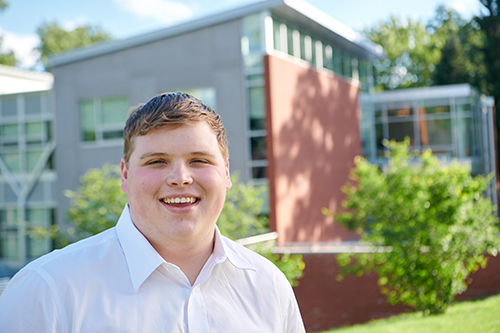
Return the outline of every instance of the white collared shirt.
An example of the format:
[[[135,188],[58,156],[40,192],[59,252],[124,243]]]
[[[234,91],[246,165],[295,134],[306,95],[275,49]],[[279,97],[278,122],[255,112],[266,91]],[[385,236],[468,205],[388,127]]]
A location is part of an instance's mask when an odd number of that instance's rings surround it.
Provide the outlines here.
[[[215,244],[213,253],[204,266],[193,286],[178,267],[165,261],[132,223],[127,205],[116,226],[102,233],[55,251],[30,263],[14,276],[0,298],[0,332],[175,332],[305,332],[295,297],[289,283],[279,269],[266,259],[224,237],[216,230]]]

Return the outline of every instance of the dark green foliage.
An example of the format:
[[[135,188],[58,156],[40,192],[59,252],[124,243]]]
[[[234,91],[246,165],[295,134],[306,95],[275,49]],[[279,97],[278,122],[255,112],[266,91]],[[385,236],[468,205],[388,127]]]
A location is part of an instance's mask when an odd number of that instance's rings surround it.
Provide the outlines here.
[[[409,20],[405,22],[393,17],[363,32],[367,38],[384,47],[388,57],[374,62],[375,91],[404,88],[421,87],[444,83],[448,84],[459,83],[469,83],[481,89],[485,86],[484,76],[486,72],[481,51],[483,44],[483,34],[475,20],[468,22],[461,18],[457,12],[441,6],[436,9],[434,17],[427,22]],[[448,62],[452,51],[461,57],[457,61]],[[443,81],[445,76],[450,74],[450,68],[452,73],[457,73]],[[436,82],[436,78],[441,81]]]
[[[351,176],[358,186],[347,185],[343,189],[348,198],[343,204],[346,212],[335,214],[335,220],[349,230],[355,230],[361,235],[361,241],[370,244],[375,250],[371,253],[338,255],[338,262],[342,266],[341,277],[350,274],[378,273],[378,283],[383,293],[387,294],[388,300],[391,304],[401,303],[409,305],[426,314],[443,313],[456,295],[466,290],[468,274],[487,264],[486,253],[496,255],[500,245],[499,230],[492,203],[482,195],[490,179],[482,176],[471,177],[467,168],[454,161],[448,165],[441,163],[428,150],[417,157],[408,152],[409,139],[403,143],[389,142],[390,153],[388,169],[383,174],[378,167],[358,157]]]
[[[15,56],[14,52],[10,51],[5,53],[0,53],[0,65],[13,66],[17,65],[17,60]],[[4,0],[0,0],[0,13],[8,7],[8,3]],[[0,35],[0,48],[2,43],[2,38]]]
[[[0,65],[12,66],[16,66],[17,62],[18,62],[16,57],[13,51],[11,51],[4,53],[0,53]],[[0,46],[2,41],[2,40],[0,35]]]
[[[244,185],[238,181],[238,175],[231,176],[232,188],[227,192],[224,206],[217,222],[217,225],[222,234],[234,240],[268,232],[268,219],[266,215],[260,215],[264,201],[260,196],[261,192],[260,187]]]
[[[120,170],[119,166],[106,164],[100,169],[91,169],[84,174],[81,178],[81,187],[75,192],[67,190],[65,194],[70,200],[70,208],[68,211],[68,216],[74,226],[70,231],[78,239],[85,238],[94,235],[114,226],[118,220],[124,207],[128,200],[126,194],[121,189],[121,185]]]
[[[440,85],[460,83],[467,83],[469,80],[469,74],[467,70],[465,55],[460,41],[458,37],[454,32],[448,38],[445,45],[441,51],[441,58],[436,67],[433,77],[433,81],[436,85]]]
[[[486,71],[485,77],[486,83],[482,91],[484,93],[494,97],[496,107],[500,106],[500,59],[500,18],[498,8],[498,2],[495,0],[479,0],[486,8],[488,14],[475,18],[480,27],[481,30],[484,34],[484,45],[482,49]],[[496,125],[497,129],[500,128],[500,112],[496,112]],[[497,136],[497,146],[500,147],[500,136]],[[499,162],[497,159],[497,165]]]
[[[56,22],[51,23],[43,23],[38,29],[38,34],[41,40],[41,44],[38,48],[41,54],[41,60],[47,68],[48,64],[48,57],[61,52],[87,46],[98,42],[102,42],[112,40],[111,35],[105,32],[99,27],[93,27],[89,25],[79,27],[70,31],[64,29]]]

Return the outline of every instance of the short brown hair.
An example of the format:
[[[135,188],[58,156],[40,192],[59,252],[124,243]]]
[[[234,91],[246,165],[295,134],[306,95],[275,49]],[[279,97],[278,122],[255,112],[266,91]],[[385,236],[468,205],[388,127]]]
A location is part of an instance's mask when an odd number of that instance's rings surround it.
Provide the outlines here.
[[[228,160],[229,156],[226,132],[220,116],[212,109],[194,97],[185,93],[179,92],[177,93],[163,93],[153,98],[148,102],[133,109],[126,123],[124,130],[124,159],[127,164],[133,151],[133,141],[134,137],[146,135],[152,131],[161,127],[169,126],[178,127],[187,124],[203,121],[207,122],[216,136],[223,159]]]

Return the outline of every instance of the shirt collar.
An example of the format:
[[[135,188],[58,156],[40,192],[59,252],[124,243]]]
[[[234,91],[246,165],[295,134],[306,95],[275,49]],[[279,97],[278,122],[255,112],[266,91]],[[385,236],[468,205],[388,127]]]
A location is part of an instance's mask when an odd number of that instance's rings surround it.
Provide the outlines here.
[[[136,228],[131,219],[128,203],[124,209],[117,223],[116,228],[117,235],[127,263],[134,291],[137,292],[144,281],[162,264],[166,262],[156,251],[140,231]],[[215,242],[212,257],[216,264],[220,264],[228,258],[232,265],[239,269],[250,270],[257,270],[249,262],[232,249],[234,244],[221,234],[216,225],[215,236]]]
[[[156,251],[140,231],[136,228],[131,219],[128,205],[127,203],[117,223],[116,228],[118,239],[126,259],[134,291],[137,292],[142,283],[150,276],[153,271],[165,261]]]
[[[252,270],[256,270],[246,259],[233,250],[235,244],[227,238],[222,235],[216,225],[215,242],[213,256],[214,259],[217,264],[223,262],[226,258],[230,261],[232,265],[239,269]]]

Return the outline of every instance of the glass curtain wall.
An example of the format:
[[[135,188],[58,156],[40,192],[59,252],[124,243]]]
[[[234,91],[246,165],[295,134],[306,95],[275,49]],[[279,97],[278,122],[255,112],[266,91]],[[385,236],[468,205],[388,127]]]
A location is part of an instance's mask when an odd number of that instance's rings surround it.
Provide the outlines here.
[[[53,245],[51,239],[42,236],[36,232],[39,228],[48,229],[55,223],[55,188],[56,174],[54,169],[53,154],[55,143],[53,136],[53,96],[51,92],[30,93],[0,96],[0,258],[5,260],[15,265],[21,265],[52,250]]]
[[[273,46],[274,50],[305,61],[320,70],[325,69],[329,70],[343,77],[359,81],[361,90],[367,92],[370,90],[372,83],[372,65],[370,61],[359,59],[353,55],[337,46],[333,41],[318,35],[305,28],[279,17],[272,16],[273,42]]]
[[[410,148],[420,151],[430,148],[436,156],[446,161],[450,161],[454,158],[469,167],[472,175],[482,174],[487,175],[495,170],[494,161],[494,146],[492,124],[492,105],[487,98],[482,97],[473,89],[465,85],[454,86],[401,90],[397,92],[390,92],[373,95],[363,95],[361,99],[362,117],[360,124],[363,144],[363,154],[371,163],[386,164],[385,153],[387,149],[383,144],[383,140],[390,140],[403,141],[406,136],[410,139]]]

